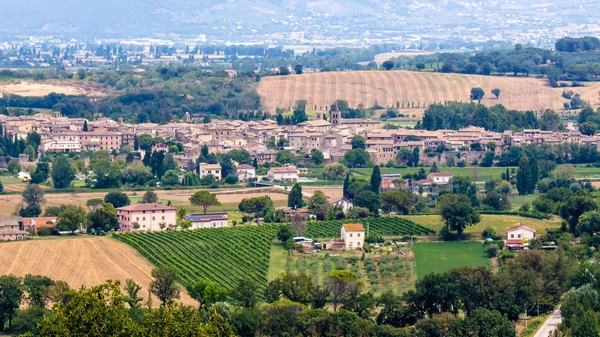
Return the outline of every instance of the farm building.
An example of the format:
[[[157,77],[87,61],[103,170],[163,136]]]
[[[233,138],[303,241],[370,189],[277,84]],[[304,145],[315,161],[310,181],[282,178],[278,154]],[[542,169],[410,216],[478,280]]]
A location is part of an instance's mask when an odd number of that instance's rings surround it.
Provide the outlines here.
[[[177,209],[174,207],[167,206],[157,203],[147,203],[145,204],[134,204],[127,206],[117,208],[117,213],[121,230],[125,232],[137,230],[144,231],[158,231],[176,227],[176,213]]]
[[[536,230],[535,229],[525,225],[519,225],[514,227],[513,227],[506,230],[507,238],[505,242],[505,247],[512,250],[523,249],[529,246],[528,241],[535,238],[536,234]]]
[[[365,236],[365,232],[364,228],[362,224],[344,224],[341,229],[341,237],[344,241],[346,250],[352,250],[361,249],[364,245]]]
[[[42,228],[47,228],[53,231],[56,230],[56,226],[55,226],[58,221],[58,217],[30,217],[28,218],[23,218],[23,222],[24,228],[38,231]]]
[[[270,181],[281,181],[296,182],[298,179],[298,172],[295,166],[289,165],[281,167],[273,167],[268,170],[267,175]]]
[[[256,178],[256,170],[253,166],[245,164],[241,164],[243,165],[238,165],[236,168],[236,173],[239,181],[242,182],[246,182],[252,179]]]
[[[188,220],[192,222],[192,226],[191,229],[214,228],[225,227],[228,225],[228,213],[217,213],[215,214],[194,214],[187,217]]]
[[[28,232],[24,229],[23,219],[20,217],[0,217],[0,240],[22,240],[28,237]]]
[[[220,164],[214,164],[200,163],[199,166],[199,177],[202,178],[206,176],[211,175],[216,179],[214,180],[221,180],[221,169],[222,169]]]

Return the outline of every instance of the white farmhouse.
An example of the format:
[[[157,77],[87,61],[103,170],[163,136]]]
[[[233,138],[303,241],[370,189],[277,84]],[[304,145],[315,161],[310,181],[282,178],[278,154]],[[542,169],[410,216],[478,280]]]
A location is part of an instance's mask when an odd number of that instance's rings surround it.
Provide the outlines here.
[[[191,229],[215,228],[222,227],[226,227],[228,224],[228,213],[217,213],[215,214],[194,214],[187,217],[192,223]]]
[[[432,172],[427,175],[427,179],[436,184],[441,185],[449,184],[453,176],[452,173],[446,172]]]
[[[281,167],[273,167],[268,170],[267,175],[270,181],[283,181],[294,182],[298,181],[298,172],[295,166],[289,165]]]
[[[360,224],[343,224],[341,231],[341,237],[344,241],[346,250],[354,250],[361,249],[364,245],[365,236],[365,232],[364,227]]]
[[[536,230],[535,229],[525,225],[519,225],[514,227],[513,227],[506,230],[507,239],[505,242],[505,247],[509,249],[523,249],[529,245],[528,241],[535,238],[536,234]]]
[[[240,182],[246,182],[250,180],[251,179],[256,178],[256,170],[253,166],[245,164],[241,164],[243,165],[238,165],[236,168],[236,173]]]
[[[211,175],[216,179],[214,180],[221,180],[222,176],[221,165],[217,163],[218,164],[214,164],[200,163],[199,166],[199,177],[202,178],[206,176]]]

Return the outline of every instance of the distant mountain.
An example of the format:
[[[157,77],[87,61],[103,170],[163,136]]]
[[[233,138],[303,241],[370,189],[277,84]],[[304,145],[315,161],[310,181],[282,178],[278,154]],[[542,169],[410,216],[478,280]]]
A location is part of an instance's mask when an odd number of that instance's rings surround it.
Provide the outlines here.
[[[567,31],[594,31],[600,15],[600,2],[593,0],[578,0],[565,3],[536,0],[459,1],[453,0],[214,0],[113,0],[91,1],[67,0],[33,0],[23,1],[10,0],[4,1],[0,17],[0,35],[60,35],[78,37],[147,37],[177,34],[190,37],[203,34],[215,39],[246,41],[260,40],[265,38],[287,40],[292,33],[295,39],[320,40],[341,37],[348,39],[364,39],[389,36],[419,34],[452,37],[457,32],[469,32],[474,35],[483,34],[488,38],[498,33],[503,35],[545,30],[550,33],[564,34],[559,28],[566,27]]]

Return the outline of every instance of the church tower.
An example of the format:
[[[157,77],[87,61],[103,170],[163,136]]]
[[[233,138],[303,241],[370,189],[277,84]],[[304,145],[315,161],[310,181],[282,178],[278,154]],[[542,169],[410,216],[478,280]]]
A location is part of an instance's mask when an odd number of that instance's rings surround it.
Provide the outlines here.
[[[332,127],[336,127],[341,125],[342,123],[342,118],[341,113],[339,110],[337,103],[335,103],[332,107],[331,111],[330,112],[330,120]]]

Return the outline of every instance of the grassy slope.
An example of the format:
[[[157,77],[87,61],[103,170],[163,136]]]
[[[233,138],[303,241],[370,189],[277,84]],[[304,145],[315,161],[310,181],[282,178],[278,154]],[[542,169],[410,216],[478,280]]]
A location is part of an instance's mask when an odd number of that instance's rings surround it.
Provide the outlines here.
[[[476,181],[487,181],[493,178],[500,178],[502,174],[506,171],[506,167],[467,167],[463,168],[453,167],[454,168],[439,167],[440,171],[449,172],[456,176],[467,176],[474,177]],[[420,170],[420,168],[382,168],[380,173],[388,173],[413,174]],[[369,178],[372,172],[372,168],[358,168],[351,170],[356,176]],[[426,173],[430,170],[426,168]],[[509,167],[510,170],[513,167]]]
[[[505,229],[515,226],[519,223],[533,227],[538,231],[538,234],[543,234],[546,228],[559,228],[561,223],[557,221],[541,220],[514,216],[498,215],[481,215],[481,222],[476,225],[465,228],[465,234],[478,235],[487,227],[492,227],[498,235],[504,235]],[[443,227],[440,217],[437,215],[411,215],[403,217],[425,227],[438,231]]]
[[[476,242],[421,242],[415,244],[415,252],[417,273],[417,277],[420,278],[430,273],[440,273],[455,268],[465,266],[491,266],[490,259],[484,254],[483,244]]]

